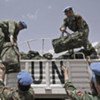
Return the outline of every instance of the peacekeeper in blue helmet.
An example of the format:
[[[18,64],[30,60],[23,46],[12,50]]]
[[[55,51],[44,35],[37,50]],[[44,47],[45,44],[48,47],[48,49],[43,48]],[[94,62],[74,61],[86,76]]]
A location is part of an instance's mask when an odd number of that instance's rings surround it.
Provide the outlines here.
[[[87,23],[83,18],[81,15],[75,14],[75,13],[72,7],[71,6],[67,7],[64,9],[64,11],[65,17],[63,21],[63,23],[60,28],[61,33],[62,31],[62,35],[63,37],[64,33],[67,33],[67,35],[71,34],[66,30],[70,29],[73,33],[72,32],[73,36],[71,39],[71,40],[75,40],[76,38],[76,42],[79,38],[80,39],[83,41],[82,45],[87,52],[91,52],[91,56],[96,55],[97,55],[97,54],[94,48],[91,43],[90,43],[88,39],[89,33],[89,27]]]
[[[91,81],[91,93],[85,91],[85,92],[82,91],[77,89],[70,80],[69,77],[68,71],[67,67],[62,66],[62,69],[64,73],[65,85],[65,89],[68,97],[72,100],[100,100],[100,61],[99,63],[95,62],[97,63],[91,63],[90,67],[92,71],[92,75],[91,79],[90,83]]]
[[[35,96],[34,98],[34,92],[32,88],[31,89],[31,85],[33,82],[32,76],[26,71],[22,71],[18,73],[17,77],[17,81],[18,85],[17,84],[18,87],[16,89],[8,87],[7,88],[4,84],[4,80],[3,82],[4,78],[4,72],[3,74],[1,69],[0,72],[0,100],[34,100]],[[0,64],[0,67],[1,65],[4,70],[4,65],[2,64]]]

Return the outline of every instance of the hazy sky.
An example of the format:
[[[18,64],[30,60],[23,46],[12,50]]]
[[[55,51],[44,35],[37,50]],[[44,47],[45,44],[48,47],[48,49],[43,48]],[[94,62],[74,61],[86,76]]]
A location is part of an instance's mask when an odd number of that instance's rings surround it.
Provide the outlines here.
[[[41,44],[42,44],[40,39],[43,38],[49,38],[50,40],[46,40],[45,43],[45,50],[53,49],[52,48],[51,41],[51,39],[59,37],[61,33],[59,30],[59,28],[62,23],[64,17],[63,10],[64,8],[68,6],[72,6],[74,8],[75,12],[83,16],[83,17],[87,22],[89,25],[90,30],[89,39],[92,42],[99,41],[100,35],[100,0],[0,0],[0,19],[3,20],[7,20],[7,19],[19,21],[21,20],[26,22],[28,26],[28,29],[26,30],[21,31],[18,37],[18,41],[19,45],[21,51],[26,51],[26,53],[29,49],[27,45],[23,43],[24,41],[28,40],[35,39],[34,41],[30,43],[32,49],[35,50],[41,50]],[[37,40],[38,39],[40,40]]]

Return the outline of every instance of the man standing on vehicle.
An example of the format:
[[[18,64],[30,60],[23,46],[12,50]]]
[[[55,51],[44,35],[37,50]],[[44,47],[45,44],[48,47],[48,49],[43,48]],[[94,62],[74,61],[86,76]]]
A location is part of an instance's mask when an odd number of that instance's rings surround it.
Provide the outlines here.
[[[73,7],[67,7],[66,9],[65,7],[64,14],[66,15],[66,19],[65,17],[63,24],[60,28],[61,33],[62,31],[62,35],[63,37],[64,33],[67,33],[68,35],[71,34],[66,31],[67,27],[68,28],[75,33],[72,34],[74,37],[70,39],[77,39],[75,40],[82,39],[80,40],[84,41],[83,48],[84,46],[84,49],[90,52],[95,55],[97,55],[96,51],[95,50],[92,46],[88,39],[89,32],[89,28],[87,23],[86,22],[82,17],[83,16],[77,15],[75,14],[72,8]]]
[[[17,38],[20,31],[27,28],[27,24],[26,26],[25,22],[21,21],[17,22],[15,21],[10,20],[6,21],[0,21],[0,40],[1,38],[0,43],[0,52],[2,61],[5,66],[7,66],[8,69],[14,66],[16,72],[18,69],[18,72],[20,68],[19,67],[20,63],[19,59],[20,61],[20,56],[19,49],[17,43]],[[8,71],[7,69],[6,71]]]

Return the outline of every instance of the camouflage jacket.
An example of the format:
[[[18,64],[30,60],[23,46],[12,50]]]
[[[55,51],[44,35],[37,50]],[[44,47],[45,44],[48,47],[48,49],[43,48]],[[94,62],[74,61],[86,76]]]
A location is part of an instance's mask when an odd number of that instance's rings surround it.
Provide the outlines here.
[[[29,91],[24,91],[24,92],[20,90],[7,87],[3,87],[5,86],[1,83],[0,84],[0,100],[34,100],[34,92],[31,87]]]
[[[67,17],[64,19],[62,27],[66,27],[65,28],[67,27],[74,32],[78,31],[82,31],[86,29],[90,30],[89,29],[88,24],[86,22],[80,15],[73,15],[75,16],[68,18],[70,17]]]
[[[100,96],[97,96],[90,93],[81,91],[82,90],[77,90],[72,83],[68,80],[67,80],[65,84],[65,89],[68,96],[70,98],[73,100],[100,100]]]
[[[18,23],[14,21],[0,21],[0,29],[1,27],[3,34],[4,32],[5,37],[5,41],[9,42],[10,40],[9,41],[9,36],[12,35],[14,36],[15,42],[17,40],[17,36],[19,32],[18,25]]]

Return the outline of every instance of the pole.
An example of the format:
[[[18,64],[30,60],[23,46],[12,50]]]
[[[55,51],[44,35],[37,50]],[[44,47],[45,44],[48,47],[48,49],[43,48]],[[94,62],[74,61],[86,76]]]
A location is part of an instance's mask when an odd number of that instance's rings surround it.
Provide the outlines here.
[[[42,39],[42,56],[44,52],[44,39]]]
[[[29,41],[27,41],[27,44],[30,51],[31,49],[31,47]]]

